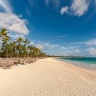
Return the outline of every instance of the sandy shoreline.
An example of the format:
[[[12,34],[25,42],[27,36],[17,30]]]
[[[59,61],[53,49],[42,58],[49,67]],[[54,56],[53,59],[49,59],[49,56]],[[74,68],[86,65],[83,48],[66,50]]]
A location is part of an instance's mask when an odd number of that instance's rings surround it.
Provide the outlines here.
[[[86,70],[82,68],[76,67],[72,65],[50,58],[45,58],[47,59],[42,59],[35,62],[31,64],[25,65],[14,66],[10,69],[6,70],[2,69],[0,69],[0,96],[96,96],[96,71]]]
[[[62,59],[64,60],[56,58],[54,59],[61,61],[62,61],[69,64],[79,67],[90,70],[95,71],[96,71],[96,64],[88,64],[81,62],[76,61],[66,60]]]

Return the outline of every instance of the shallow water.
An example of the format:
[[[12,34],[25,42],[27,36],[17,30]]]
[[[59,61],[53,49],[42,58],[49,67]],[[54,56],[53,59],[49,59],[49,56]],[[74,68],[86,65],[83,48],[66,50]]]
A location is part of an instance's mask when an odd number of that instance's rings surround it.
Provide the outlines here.
[[[91,70],[96,71],[96,57],[93,58],[91,57],[86,58],[88,57],[84,58],[59,58],[59,60],[61,60],[70,64],[83,68]]]

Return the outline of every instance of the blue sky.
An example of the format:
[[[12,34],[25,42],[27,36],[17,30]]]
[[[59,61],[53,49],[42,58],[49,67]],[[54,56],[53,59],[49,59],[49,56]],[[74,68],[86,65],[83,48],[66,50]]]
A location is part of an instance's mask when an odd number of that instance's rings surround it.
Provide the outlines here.
[[[29,38],[31,42],[31,44],[39,48],[46,53],[52,55],[77,55],[92,56],[96,56],[96,0],[0,0],[0,28],[5,27],[10,31],[10,36],[15,39],[16,38],[20,36],[24,38]]]

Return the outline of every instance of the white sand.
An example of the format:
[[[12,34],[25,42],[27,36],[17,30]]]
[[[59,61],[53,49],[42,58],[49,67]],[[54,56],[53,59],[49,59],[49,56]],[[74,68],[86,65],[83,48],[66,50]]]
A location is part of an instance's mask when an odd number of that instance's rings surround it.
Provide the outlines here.
[[[32,64],[27,65],[23,65],[15,66],[10,69],[6,70],[2,69],[0,69],[0,96],[96,96],[96,72],[91,71],[87,70],[78,67],[72,66],[74,65],[67,64],[61,61],[57,61],[57,60],[51,58],[47,58],[47,59],[38,60],[38,61]]]

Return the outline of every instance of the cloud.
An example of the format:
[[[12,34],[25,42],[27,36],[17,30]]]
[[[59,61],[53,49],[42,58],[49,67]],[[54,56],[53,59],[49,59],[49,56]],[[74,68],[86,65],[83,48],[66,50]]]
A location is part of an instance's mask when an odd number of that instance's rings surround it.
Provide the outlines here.
[[[74,15],[78,16],[82,16],[84,13],[85,15],[85,13],[88,9],[89,4],[88,1],[89,0],[73,0],[73,2],[70,8]]]
[[[68,43],[71,45],[75,45],[82,44],[86,44],[86,42],[74,42],[72,43]]]
[[[11,9],[11,7],[9,3],[8,4],[8,0],[0,0],[0,7],[2,7],[4,11],[8,12],[8,13],[12,12]]]
[[[4,27],[8,29],[10,31],[20,33],[27,35],[29,31],[27,28],[25,24],[26,22],[27,21],[23,19],[23,20],[19,18],[19,17],[12,13],[13,14],[9,13],[4,13],[0,12],[0,27]]]
[[[30,45],[34,45],[34,41],[32,41],[31,40]]]
[[[9,34],[9,35],[12,39],[16,39],[20,37],[24,38],[26,37],[22,34],[11,34],[13,33]]]
[[[75,45],[82,44],[91,46],[95,46],[96,44],[96,38],[86,41],[82,42],[80,42],[68,43],[70,44],[73,45],[71,44]]]
[[[87,50],[90,54],[94,56],[95,54],[96,56],[96,48],[92,47],[88,48]]]
[[[47,7],[48,6],[50,5],[48,4],[53,4],[57,9],[59,7],[61,0],[44,0],[44,1]]]
[[[96,40],[95,42],[96,39],[92,39],[92,40],[85,41],[83,42],[79,42],[71,43],[71,45],[68,45],[64,46],[52,43],[48,42],[42,42],[40,41],[36,43],[36,42],[33,44],[38,45],[38,48],[43,49],[41,50],[50,55],[57,55],[70,56],[70,55],[73,56],[96,56],[96,47],[95,49],[96,42],[95,44]],[[91,46],[95,45],[94,46],[94,47]],[[81,46],[78,46],[79,45]]]
[[[27,20],[19,18],[22,16],[18,16],[13,13],[9,3],[8,0],[0,0],[0,7],[1,7],[6,11],[4,12],[0,12],[0,27],[2,28],[3,27],[8,29],[9,31],[23,34],[27,35],[29,32],[29,31],[26,25],[27,24]]]
[[[53,49],[59,47],[59,45],[50,43],[48,42],[42,42],[40,41],[36,43],[36,46],[39,44],[43,46],[44,48],[42,49]]]
[[[78,49],[73,49],[67,48],[65,51],[61,49],[61,55],[63,53],[65,56],[76,56],[81,55],[80,50]],[[65,54],[66,54],[67,55],[65,55]]]
[[[88,0],[73,0],[71,6],[67,7],[62,7],[60,11],[61,15],[62,15],[67,12],[68,14],[78,16],[79,17],[83,15],[87,12],[89,5],[89,4]],[[62,9],[62,13],[61,11]]]
[[[61,15],[65,14],[66,12],[67,14],[68,8],[69,7],[62,7],[60,11]]]
[[[47,42],[37,41],[39,42],[33,41],[35,42],[32,41],[33,44],[30,45],[33,45],[41,50],[47,54],[53,55],[51,54],[59,53],[54,50],[58,49],[57,50],[59,49],[59,45],[54,44]]]
[[[38,44],[35,46],[41,50],[44,50],[44,46],[41,44]]]
[[[75,56],[82,55],[81,50],[76,46],[64,46],[52,43],[48,42],[45,42],[39,41],[38,42],[34,42],[34,46],[35,46],[44,52],[49,55],[57,55],[68,56],[72,55]]]
[[[91,40],[90,40],[85,43],[88,45],[96,45],[96,38]]]
[[[63,46],[59,46],[60,54],[64,55],[67,56],[73,55],[74,56],[82,54],[81,53],[77,46],[65,46],[67,47]],[[65,55],[65,54],[66,54],[67,55]]]
[[[78,49],[76,49],[75,52],[78,53],[81,51]]]
[[[63,34],[55,37],[51,37],[51,42],[58,42],[56,41],[60,40],[64,39],[65,36],[67,36],[67,34]]]

